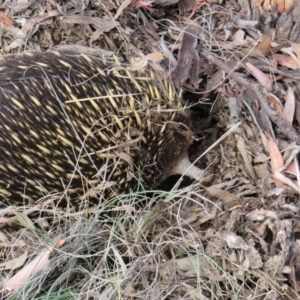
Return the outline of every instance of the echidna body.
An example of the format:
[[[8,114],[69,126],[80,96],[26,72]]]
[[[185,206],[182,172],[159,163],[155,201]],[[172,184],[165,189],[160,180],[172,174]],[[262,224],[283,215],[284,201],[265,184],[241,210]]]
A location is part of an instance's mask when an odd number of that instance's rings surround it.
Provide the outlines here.
[[[83,196],[86,190],[94,191],[94,196],[108,189],[113,194],[126,192],[137,187],[148,189],[154,188],[167,177],[175,173],[183,173],[189,167],[188,175],[198,179],[202,171],[191,166],[187,159],[187,150],[193,139],[187,109],[181,105],[181,101],[171,84],[159,81],[153,71],[142,73],[134,72],[118,68],[118,61],[109,61],[83,55],[66,55],[56,52],[47,52],[42,54],[27,53],[16,59],[8,60],[0,65],[0,195],[11,200],[18,198],[32,199],[36,200],[44,196],[60,197],[65,189],[69,195],[74,193]]]

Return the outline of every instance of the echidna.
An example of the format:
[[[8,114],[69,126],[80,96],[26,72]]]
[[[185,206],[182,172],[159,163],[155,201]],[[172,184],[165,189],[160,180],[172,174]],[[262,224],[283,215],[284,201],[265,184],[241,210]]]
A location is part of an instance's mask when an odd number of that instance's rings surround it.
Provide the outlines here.
[[[203,172],[192,165],[187,158],[187,150],[192,140],[192,132],[187,108],[182,105],[180,97],[171,84],[160,80],[153,70],[149,70],[144,73],[131,71],[120,68],[119,61],[115,58],[111,61],[83,55],[68,55],[56,52],[26,53],[19,58],[12,59],[0,64],[0,195],[13,201],[17,198],[36,200],[49,194],[59,197],[64,190],[69,194],[77,193],[84,196],[85,188],[91,188],[96,194],[108,190],[112,193],[123,193],[135,188],[146,189],[153,189],[166,178],[175,173],[183,174],[198,179]]]

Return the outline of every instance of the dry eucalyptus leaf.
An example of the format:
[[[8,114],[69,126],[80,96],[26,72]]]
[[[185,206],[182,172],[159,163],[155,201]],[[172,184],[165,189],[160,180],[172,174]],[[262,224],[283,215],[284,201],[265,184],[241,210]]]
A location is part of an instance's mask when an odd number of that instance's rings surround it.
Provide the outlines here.
[[[300,62],[300,45],[296,43],[293,43],[292,41],[291,45],[293,50],[296,54],[298,59],[299,64]]]
[[[218,198],[219,199],[225,202],[225,203],[229,203],[235,201],[240,201],[240,198],[237,196],[227,191],[219,189],[217,189],[209,187],[209,188],[206,189],[210,194],[211,195]]]
[[[232,232],[224,234],[223,238],[229,248],[238,249],[246,250],[250,248],[249,247],[242,237],[239,236]]]
[[[270,135],[268,138],[268,142],[267,143],[270,156],[271,160],[271,167],[273,172],[274,172],[281,168],[284,164],[283,158],[282,155],[279,150],[277,144]],[[280,186],[281,186],[281,182],[278,180],[274,180],[275,183],[277,187]]]
[[[267,273],[273,276],[277,274],[281,274],[282,273],[282,269],[284,265],[286,257],[286,255],[283,250],[280,254],[274,256],[270,256],[269,259],[266,260],[264,264],[264,268]]]
[[[41,271],[48,267],[48,266],[50,262],[49,257],[52,252],[54,247],[48,247],[41,251],[39,255],[38,255],[30,262],[12,277],[8,280],[6,282],[4,288],[9,291],[16,290],[18,289],[28,282],[30,276],[36,274]],[[59,247],[63,245],[65,241],[61,239],[60,239],[55,243],[55,247]],[[26,254],[26,258],[24,257],[26,261],[27,256]],[[23,254],[22,257],[24,256]]]
[[[283,111],[285,117],[287,121],[291,124],[293,123],[295,112],[295,97],[293,89],[290,87],[288,87],[288,89],[286,93],[285,103]]]
[[[258,80],[259,83],[270,91],[272,90],[272,82],[270,78],[256,67],[250,63],[247,63],[245,64],[254,77]]]
[[[251,159],[252,159],[250,155],[248,153],[245,143],[244,138],[243,138],[238,135],[236,135],[237,143],[237,147],[242,157],[246,168],[248,173],[252,179],[252,180],[256,181],[257,179],[256,175],[254,171]]]
[[[199,54],[196,50],[197,43],[197,39],[199,34],[199,27],[197,26],[189,25],[184,32],[179,52],[178,61],[176,68],[172,71],[171,76],[173,82],[175,86],[180,86],[185,83],[188,78],[192,84],[196,86],[200,81],[198,76],[199,70]]]
[[[25,251],[21,256],[14,259],[5,261],[4,263],[0,264],[0,270],[13,270],[18,268],[22,266],[25,262],[28,256],[28,251]]]
[[[274,54],[274,56],[273,56],[276,60],[281,66],[286,67],[290,69],[295,70],[299,68],[300,66],[299,62],[292,58],[291,56],[279,54]]]
[[[248,259],[251,262],[249,266],[251,270],[261,268],[263,265],[262,259],[260,254],[259,253],[253,246],[249,245],[249,248],[245,251],[245,255]]]

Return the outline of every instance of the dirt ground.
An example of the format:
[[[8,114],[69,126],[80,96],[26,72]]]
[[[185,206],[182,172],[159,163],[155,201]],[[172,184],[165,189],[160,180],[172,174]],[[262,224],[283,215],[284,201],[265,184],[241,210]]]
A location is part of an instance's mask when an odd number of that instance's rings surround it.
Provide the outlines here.
[[[0,42],[1,60],[20,55],[24,51],[44,52],[51,49],[68,53],[79,52],[96,56],[119,56],[129,68],[142,70],[150,65],[170,79],[178,89],[182,89],[184,103],[190,108],[194,131],[193,142],[189,152],[190,160],[205,171],[205,178],[199,183],[176,175],[162,183],[158,190],[145,198],[132,197],[126,205],[134,207],[141,202],[140,209],[103,218],[108,207],[103,207],[90,218],[84,214],[51,212],[57,219],[32,216],[29,210],[18,208],[16,212],[1,209],[0,230],[0,263],[2,298],[13,299],[267,299],[300,299],[300,243],[298,239],[298,225],[300,230],[300,213],[299,209],[300,177],[299,165],[300,139],[299,131],[300,117],[300,1],[218,0],[123,0],[42,0],[38,1],[24,0],[2,1],[0,10],[1,37]],[[40,269],[27,265],[33,260],[40,262]]]

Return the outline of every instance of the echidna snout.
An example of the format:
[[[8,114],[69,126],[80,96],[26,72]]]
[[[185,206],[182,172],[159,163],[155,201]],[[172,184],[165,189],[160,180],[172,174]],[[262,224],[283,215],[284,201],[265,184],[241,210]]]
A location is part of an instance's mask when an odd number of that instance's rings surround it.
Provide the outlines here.
[[[95,194],[109,188],[110,193],[123,193],[140,186],[146,189],[154,188],[170,175],[177,173],[182,174],[190,170],[185,174],[198,180],[203,172],[190,164],[187,158],[187,150],[192,140],[192,132],[187,110],[181,103],[180,98],[170,83],[160,81],[152,69],[142,74],[115,67],[119,66],[118,60],[109,61],[84,55],[64,55],[58,52],[27,53],[18,58],[6,61],[0,64],[0,112],[1,116],[0,131],[1,152],[0,161],[0,195],[14,199],[18,197],[35,200],[49,194],[58,196],[68,186],[68,194],[77,193],[82,196],[84,188],[95,188]]]

